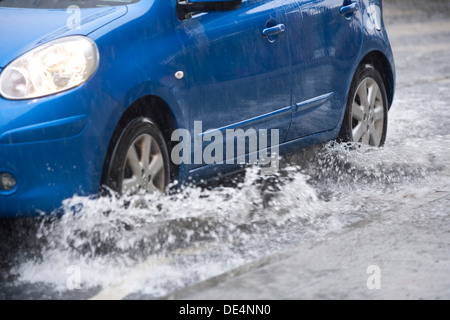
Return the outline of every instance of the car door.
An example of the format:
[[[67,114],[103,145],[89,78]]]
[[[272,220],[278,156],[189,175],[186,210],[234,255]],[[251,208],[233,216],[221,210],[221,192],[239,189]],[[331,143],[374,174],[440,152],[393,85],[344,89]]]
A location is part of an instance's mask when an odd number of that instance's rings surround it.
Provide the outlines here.
[[[293,84],[292,99],[293,103],[292,114],[292,122],[286,141],[332,129],[337,126],[346,103],[346,92],[352,77],[351,73],[359,53],[362,41],[362,27],[361,8],[358,1],[342,0],[283,0],[286,9],[287,19],[287,33],[289,38],[292,58]]]
[[[281,142],[286,136],[291,119],[291,62],[287,39],[284,33],[286,17],[282,3],[278,0],[243,0],[240,8],[226,12],[203,13],[179,22],[178,31],[186,58],[185,79],[188,84],[190,130],[193,140],[199,133],[194,131],[194,123],[201,123],[201,129],[204,133],[209,129],[218,129],[225,134],[226,129],[278,129]],[[191,168],[201,166],[196,160]],[[267,30],[271,31],[267,37],[262,34]]]

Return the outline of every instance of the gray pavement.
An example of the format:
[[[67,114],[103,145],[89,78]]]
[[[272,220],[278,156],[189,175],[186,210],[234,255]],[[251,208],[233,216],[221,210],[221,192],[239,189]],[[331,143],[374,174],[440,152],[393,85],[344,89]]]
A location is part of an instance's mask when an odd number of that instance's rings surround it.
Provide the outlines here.
[[[450,191],[439,191],[411,202],[409,206],[403,206],[399,212],[390,212],[374,216],[369,220],[363,221],[322,238],[307,242],[272,257],[272,261],[261,261],[262,267],[254,268],[256,262],[249,266],[241,266],[242,274],[233,276],[241,271],[236,269],[229,276],[225,275],[184,289],[167,296],[168,299],[308,299],[450,299],[450,252],[449,248],[450,232],[450,216],[447,211],[450,206]],[[375,276],[379,270],[379,288],[376,287]],[[369,269],[374,265],[380,269]]]

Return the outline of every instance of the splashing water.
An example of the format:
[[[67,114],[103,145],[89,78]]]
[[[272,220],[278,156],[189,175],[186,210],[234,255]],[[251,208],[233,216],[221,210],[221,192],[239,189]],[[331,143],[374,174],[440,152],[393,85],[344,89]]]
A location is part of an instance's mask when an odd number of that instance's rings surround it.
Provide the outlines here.
[[[349,146],[332,143],[308,149],[284,160],[285,166],[275,177],[261,177],[257,167],[247,169],[243,181],[238,179],[233,187],[219,186],[207,189],[200,187],[186,187],[172,195],[143,195],[130,197],[93,199],[75,196],[64,203],[66,214],[59,218],[52,217],[43,219],[36,234],[40,247],[40,257],[21,264],[15,270],[21,282],[51,284],[57,290],[66,291],[67,267],[76,264],[82,271],[83,288],[110,286],[122,281],[123,274],[133,274],[133,280],[127,279],[127,284],[153,297],[166,294],[173,290],[224,272],[240,265],[314,237],[323,235],[382,212],[394,209],[412,197],[417,197],[433,188],[446,187],[442,175],[449,177],[448,162],[449,138],[444,136],[429,140],[414,137],[400,144],[391,141],[383,149]]]

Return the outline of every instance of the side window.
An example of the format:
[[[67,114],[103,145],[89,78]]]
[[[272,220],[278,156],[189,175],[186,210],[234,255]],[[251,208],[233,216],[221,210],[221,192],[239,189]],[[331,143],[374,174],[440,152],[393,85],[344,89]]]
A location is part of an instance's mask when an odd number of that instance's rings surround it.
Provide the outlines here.
[[[222,12],[234,10],[241,6],[242,0],[176,0],[177,14],[178,18],[182,21],[190,18],[195,14],[211,12]]]

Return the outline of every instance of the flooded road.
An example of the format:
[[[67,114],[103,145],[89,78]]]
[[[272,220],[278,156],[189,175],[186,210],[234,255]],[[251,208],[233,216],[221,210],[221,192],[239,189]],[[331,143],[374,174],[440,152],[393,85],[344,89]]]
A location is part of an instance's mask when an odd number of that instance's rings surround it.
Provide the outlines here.
[[[450,7],[447,1],[389,1],[385,0],[385,21],[396,61],[397,73],[396,96],[390,113],[386,146],[382,149],[363,148],[351,149],[331,143],[306,149],[282,159],[282,169],[276,177],[262,178],[256,167],[224,183],[197,187],[188,187],[173,195],[137,197],[122,199],[91,199],[75,197],[65,202],[66,214],[59,219],[0,221],[0,299],[77,299],[242,298],[293,299],[310,298],[450,298],[449,277],[444,270],[450,270],[450,114]],[[378,297],[366,285],[368,266],[380,267],[383,281]]]

